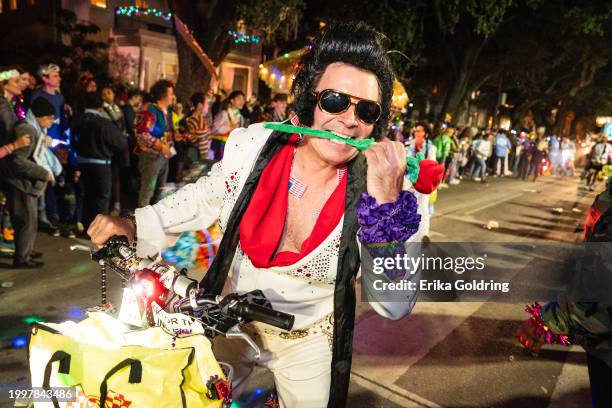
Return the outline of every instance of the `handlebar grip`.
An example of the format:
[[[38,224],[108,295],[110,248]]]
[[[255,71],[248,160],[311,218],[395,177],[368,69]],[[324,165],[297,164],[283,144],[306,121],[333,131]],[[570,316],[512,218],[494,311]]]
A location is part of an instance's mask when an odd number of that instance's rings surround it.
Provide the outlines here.
[[[131,249],[129,245],[127,237],[123,236],[113,236],[105,242],[103,247],[91,254],[93,261],[99,261],[115,256],[122,258],[125,258],[125,254],[121,252],[123,247],[125,252],[125,250],[130,251]]]
[[[288,331],[292,329],[294,322],[295,316],[255,304],[246,302],[241,302],[232,307],[234,313],[236,313],[243,318],[264,323]]]

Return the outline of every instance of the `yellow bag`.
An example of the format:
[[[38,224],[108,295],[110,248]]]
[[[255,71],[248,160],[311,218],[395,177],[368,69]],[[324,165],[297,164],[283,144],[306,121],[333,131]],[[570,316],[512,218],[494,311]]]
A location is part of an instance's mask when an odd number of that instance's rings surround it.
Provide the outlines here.
[[[97,311],[80,323],[66,322],[61,324],[37,323],[32,327],[29,344],[29,353],[32,387],[76,387],[78,399],[74,402],[61,403],[36,403],[35,407],[48,406],[72,408],[114,407],[196,407],[217,408],[222,406],[223,400],[210,398],[206,383],[215,376],[224,380],[224,374],[212,353],[210,341],[202,335],[181,336],[175,340],[175,347],[171,348],[172,336],[157,327],[124,333],[117,333],[114,318]]]
[[[429,199],[428,204],[431,205],[435,204],[437,200],[437,197],[438,193],[436,188],[429,196]]]

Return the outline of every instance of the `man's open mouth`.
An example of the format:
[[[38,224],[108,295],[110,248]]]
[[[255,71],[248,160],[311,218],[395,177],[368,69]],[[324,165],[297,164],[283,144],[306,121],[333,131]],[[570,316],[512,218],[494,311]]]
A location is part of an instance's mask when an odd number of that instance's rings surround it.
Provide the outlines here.
[[[352,139],[353,137],[353,136],[342,134],[332,130],[326,130],[332,132],[341,138],[346,139]],[[343,142],[338,140],[330,139],[331,142],[339,144],[347,144]]]

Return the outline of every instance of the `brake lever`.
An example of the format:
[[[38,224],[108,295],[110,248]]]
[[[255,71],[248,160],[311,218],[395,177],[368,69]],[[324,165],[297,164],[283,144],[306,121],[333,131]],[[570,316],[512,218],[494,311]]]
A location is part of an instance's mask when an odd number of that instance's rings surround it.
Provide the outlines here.
[[[250,347],[254,350],[255,354],[255,360],[259,360],[261,356],[261,350],[251,337],[247,334],[240,330],[239,325],[240,324],[236,324],[228,330],[225,334],[225,338],[240,338],[247,342]]]
[[[97,250],[93,248],[86,245],[78,244],[75,245],[70,245],[69,249],[72,251],[78,251],[87,252],[91,254],[92,254]]]
[[[105,262],[102,258],[104,257],[95,257],[98,252],[103,250],[103,248],[96,248],[81,244],[76,244],[74,245],[70,245],[69,249],[72,251],[88,252],[92,260],[96,261],[97,263],[101,265],[105,263]]]

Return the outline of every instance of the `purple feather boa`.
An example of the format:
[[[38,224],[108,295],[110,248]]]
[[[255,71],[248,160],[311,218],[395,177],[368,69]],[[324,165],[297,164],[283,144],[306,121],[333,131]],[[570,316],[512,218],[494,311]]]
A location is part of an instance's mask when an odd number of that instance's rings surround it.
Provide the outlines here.
[[[367,244],[376,243],[404,242],[417,232],[421,220],[421,216],[417,212],[418,203],[414,195],[408,191],[402,191],[395,202],[378,205],[375,198],[366,193],[362,193],[361,200],[356,209],[357,213],[358,221],[361,227],[358,236],[360,241]]]

